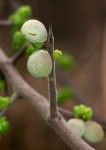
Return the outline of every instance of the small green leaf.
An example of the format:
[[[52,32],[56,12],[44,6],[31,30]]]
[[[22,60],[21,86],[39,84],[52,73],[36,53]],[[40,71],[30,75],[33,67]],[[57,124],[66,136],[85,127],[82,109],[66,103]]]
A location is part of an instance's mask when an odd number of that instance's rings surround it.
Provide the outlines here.
[[[7,106],[8,108],[8,106],[10,103],[10,98],[8,97],[0,97],[0,110],[5,109]]]
[[[64,70],[67,71],[73,69],[75,64],[75,60],[74,57],[68,54],[63,54],[61,58],[62,59],[57,60],[58,65]]]
[[[85,113],[84,111],[83,118],[84,120],[88,120],[91,119],[91,118],[93,114],[92,109],[90,108],[86,108]]]
[[[17,12],[20,16],[24,18],[28,18],[32,17],[32,10],[30,6],[21,6],[17,11]]]
[[[80,118],[86,121],[90,119],[91,119],[91,118],[93,114],[93,112],[91,108],[86,106],[82,104],[80,105],[76,105],[74,108],[74,113],[76,118]]]
[[[20,28],[28,19],[32,17],[32,11],[30,6],[22,6],[18,9],[13,13],[11,13],[13,14],[9,16],[9,20],[11,21],[12,25],[12,31],[13,33],[20,29]]]
[[[13,38],[12,45],[13,49],[17,51],[21,49],[24,45],[26,41],[22,35],[19,31],[18,31],[14,33]]]
[[[44,43],[36,43],[38,44],[33,44],[29,45],[25,52],[25,55],[27,58],[32,54],[37,51],[42,49],[44,45]]]
[[[6,118],[7,117],[4,117],[0,118],[0,134],[6,134],[10,129],[10,125]]]
[[[25,52],[25,55],[28,59],[29,56],[33,54],[34,50],[34,47],[31,45],[29,45]]]
[[[56,60],[60,59],[62,56],[62,52],[60,50],[56,49],[53,53],[53,58]]]
[[[9,18],[14,26],[15,25],[21,26],[25,21],[31,17],[32,17],[32,11],[30,6],[23,6],[21,7],[11,15],[10,14]]]
[[[42,49],[44,45],[44,43],[35,43],[37,44],[32,44],[33,48],[34,46],[34,51],[36,51]]]
[[[24,18],[19,16],[21,15],[17,13],[14,13],[14,14],[9,17],[9,18],[14,26],[19,26],[19,27],[27,20]]]
[[[3,91],[5,88],[5,81],[1,79],[0,80],[0,91]]]
[[[61,104],[62,104],[66,101],[74,98],[74,94],[73,90],[67,87],[63,87],[65,88],[60,89],[58,93],[57,100],[58,98],[58,103]]]

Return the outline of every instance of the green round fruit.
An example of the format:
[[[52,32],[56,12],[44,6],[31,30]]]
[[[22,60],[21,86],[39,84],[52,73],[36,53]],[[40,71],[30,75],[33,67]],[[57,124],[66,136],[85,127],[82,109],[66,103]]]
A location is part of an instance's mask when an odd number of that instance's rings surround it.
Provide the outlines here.
[[[85,131],[84,136],[85,140],[91,143],[96,143],[100,142],[103,138],[104,136],[104,132],[101,126],[101,125],[94,121],[87,121],[85,124]]]
[[[72,130],[77,136],[82,137],[84,135],[85,129],[85,125],[83,120],[75,118],[71,119],[67,122],[70,128],[71,130],[72,128]]]
[[[50,56],[48,52],[44,50],[40,50],[32,54],[29,58],[27,62],[27,66],[29,73],[33,76],[37,78],[43,78],[48,77],[52,69],[52,61]]]
[[[27,40],[31,43],[42,43],[46,41],[47,39],[47,32],[45,27],[40,21],[36,20],[29,20],[27,21],[23,24],[23,25],[21,29],[21,32],[26,40]]]

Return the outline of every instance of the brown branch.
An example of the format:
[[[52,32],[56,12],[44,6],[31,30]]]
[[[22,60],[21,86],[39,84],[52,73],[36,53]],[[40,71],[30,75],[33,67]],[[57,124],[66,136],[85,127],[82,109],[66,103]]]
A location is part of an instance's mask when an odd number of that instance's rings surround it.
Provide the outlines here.
[[[0,26],[5,26],[3,27],[11,26],[12,25],[10,20],[0,20]]]
[[[60,113],[64,116],[69,118],[73,118],[74,117],[74,113],[72,112],[59,107],[60,108],[58,108]]]
[[[23,3],[19,0],[7,0],[10,6],[13,11],[17,10],[22,4]]]
[[[42,96],[27,84],[14,67],[9,61],[9,60],[2,50],[0,48],[0,68],[1,70],[4,74],[7,79],[9,78],[9,82],[11,86],[12,86],[14,90],[17,94],[18,95],[23,97],[36,111],[49,125],[51,127],[57,132],[62,139],[66,142],[68,146],[74,150],[95,150],[91,147],[85,142],[80,138],[73,133],[71,129],[68,128],[67,124],[61,115],[59,114],[60,117],[52,120],[53,119],[47,119],[50,118],[49,107],[48,101]]]
[[[54,117],[58,116],[57,102],[56,89],[56,82],[55,67],[55,62],[52,56],[54,49],[54,39],[52,30],[52,26],[50,26],[49,29],[48,44],[48,51],[51,57],[52,61],[52,70],[48,78],[48,89],[50,104],[50,115],[52,118],[56,118]]]
[[[10,58],[10,62],[14,64],[22,57],[25,51],[28,46],[26,43],[23,47],[24,48],[22,48]]]
[[[1,111],[0,113],[0,117],[1,117],[8,111],[8,107],[9,109],[10,107],[18,97],[19,96],[15,93],[14,92],[10,98],[11,102],[9,106]]]
[[[52,120],[53,119],[49,120],[49,122],[50,127],[52,127],[59,136],[65,141],[68,146],[69,144],[72,149],[73,150],[94,150],[93,148],[87,145],[86,144],[82,139],[77,136],[75,136],[73,132],[69,129],[66,122],[62,116],[58,118],[54,118],[56,119]]]

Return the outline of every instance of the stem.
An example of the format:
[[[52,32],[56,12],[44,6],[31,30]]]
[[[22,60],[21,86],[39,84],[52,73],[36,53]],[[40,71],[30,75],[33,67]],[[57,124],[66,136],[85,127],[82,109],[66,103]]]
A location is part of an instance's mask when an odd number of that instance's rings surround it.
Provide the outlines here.
[[[59,107],[60,108],[58,108],[60,113],[64,116],[66,117],[73,118],[74,117],[74,113],[72,112]]]
[[[22,4],[23,3],[19,0],[7,0],[10,6],[13,11],[17,10]]]
[[[13,93],[10,98],[11,102],[9,106],[1,111],[0,113],[0,117],[2,117],[7,111],[9,107],[10,109],[10,107],[18,97],[19,96],[15,93]]]
[[[11,26],[11,21],[9,20],[0,20],[0,26],[6,26],[4,27]]]
[[[22,57],[28,45],[27,44],[23,46],[23,48],[16,53],[10,58],[10,62],[12,63],[16,63],[21,57],[21,55]]]
[[[55,67],[55,62],[52,56],[54,49],[54,39],[52,30],[52,26],[50,26],[49,29],[48,44],[48,51],[51,57],[52,61],[52,70],[48,78],[48,88],[49,92],[48,90],[49,95],[50,105],[50,117],[53,118],[57,117],[58,115],[57,103],[56,88],[56,82]]]

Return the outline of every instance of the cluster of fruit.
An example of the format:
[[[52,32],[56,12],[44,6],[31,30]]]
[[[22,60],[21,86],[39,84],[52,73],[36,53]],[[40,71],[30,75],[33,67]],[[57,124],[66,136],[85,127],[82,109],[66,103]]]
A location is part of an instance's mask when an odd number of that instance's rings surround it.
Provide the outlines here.
[[[75,134],[79,136],[84,138],[87,142],[92,143],[96,143],[100,142],[103,138],[104,136],[104,132],[100,124],[95,121],[90,120],[93,114],[92,109],[84,105],[78,105],[80,106],[75,106],[74,109],[75,118],[68,120],[67,123],[70,129],[72,129]]]
[[[43,78],[48,77],[52,69],[52,59],[50,55],[47,50],[43,49],[39,49],[42,47],[40,47],[36,50],[35,48],[35,52],[33,48],[33,52],[28,59],[27,63],[27,67],[30,74],[35,77],[38,78]],[[21,32],[25,39],[32,44],[35,44],[35,47],[37,43],[38,47],[41,43],[42,46],[47,40],[47,31],[45,27],[40,21],[36,20],[28,20],[28,21],[24,23],[21,29]],[[55,59],[59,59],[57,58],[61,57],[62,53],[61,51],[57,50],[55,50],[52,57]]]

